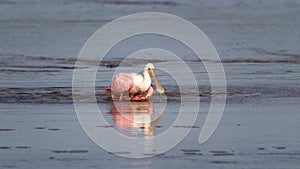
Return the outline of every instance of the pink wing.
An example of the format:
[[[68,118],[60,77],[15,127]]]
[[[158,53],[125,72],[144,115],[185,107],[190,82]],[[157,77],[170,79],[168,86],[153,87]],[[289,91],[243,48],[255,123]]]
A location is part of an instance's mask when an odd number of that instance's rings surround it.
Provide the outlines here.
[[[111,84],[111,93],[121,93],[128,92],[134,85],[133,74],[121,73],[120,73],[116,75],[115,76]]]

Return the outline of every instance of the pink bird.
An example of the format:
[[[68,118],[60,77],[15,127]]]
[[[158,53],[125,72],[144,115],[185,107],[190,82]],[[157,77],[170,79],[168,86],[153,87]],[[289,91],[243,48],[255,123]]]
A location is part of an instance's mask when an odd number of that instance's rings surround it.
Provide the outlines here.
[[[161,95],[165,91],[163,87],[161,86],[156,77],[155,68],[153,64],[149,63],[145,66],[145,67],[143,71],[143,75],[135,73],[120,73],[116,74],[109,88],[106,89],[107,93],[111,93],[113,101],[114,100],[119,100],[142,101],[149,100],[152,95],[154,90],[152,85],[151,82],[151,77],[152,77],[156,85],[157,92],[158,91]]]

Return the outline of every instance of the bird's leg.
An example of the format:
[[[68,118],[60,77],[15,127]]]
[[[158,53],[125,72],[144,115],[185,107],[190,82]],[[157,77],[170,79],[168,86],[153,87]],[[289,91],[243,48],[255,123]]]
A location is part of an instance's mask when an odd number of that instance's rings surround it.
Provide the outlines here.
[[[122,101],[123,93],[120,93],[119,101]]]
[[[128,92],[124,92],[123,94],[123,98],[122,99],[126,101],[130,100],[130,93]]]

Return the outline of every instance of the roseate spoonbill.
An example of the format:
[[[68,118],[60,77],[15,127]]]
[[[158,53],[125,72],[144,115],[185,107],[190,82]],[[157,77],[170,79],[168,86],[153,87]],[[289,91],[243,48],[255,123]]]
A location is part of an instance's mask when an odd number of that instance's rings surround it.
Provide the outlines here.
[[[111,93],[113,101],[114,100],[119,100],[142,101],[149,100],[153,93],[153,87],[151,83],[151,76],[154,81],[156,85],[156,89],[161,95],[165,91],[163,87],[162,87],[157,79],[154,66],[152,63],[148,63],[145,67],[143,71],[143,75],[135,73],[119,73],[115,75],[109,88],[107,88],[106,93]]]

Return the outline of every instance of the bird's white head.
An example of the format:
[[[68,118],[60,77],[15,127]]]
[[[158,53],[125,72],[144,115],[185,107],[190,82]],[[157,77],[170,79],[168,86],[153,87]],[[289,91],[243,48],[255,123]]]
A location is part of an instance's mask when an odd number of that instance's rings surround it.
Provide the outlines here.
[[[151,69],[155,69],[154,65],[152,63],[148,63],[145,67],[144,69],[145,71],[149,71]]]
[[[156,74],[154,69],[155,69],[154,65],[151,63],[149,63],[145,66],[144,71],[147,71],[153,79],[156,85],[156,90],[160,93],[162,94],[165,91],[163,87],[162,87],[157,79]]]

